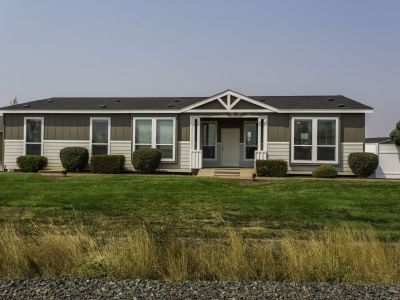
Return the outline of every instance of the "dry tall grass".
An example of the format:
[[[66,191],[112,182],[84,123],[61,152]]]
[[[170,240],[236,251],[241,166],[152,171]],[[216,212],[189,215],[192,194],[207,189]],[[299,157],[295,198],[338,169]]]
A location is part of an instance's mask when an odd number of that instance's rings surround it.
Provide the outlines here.
[[[181,280],[275,280],[306,281],[326,281],[360,283],[400,283],[400,242],[379,241],[372,230],[362,231],[346,228],[340,228],[336,230],[314,235],[306,239],[300,239],[290,235],[275,240],[257,241],[244,240],[237,232],[228,232],[226,240],[212,240],[189,243],[181,240],[158,241],[145,230],[140,229],[127,233],[125,237],[94,239],[81,228],[66,232],[50,230],[27,237],[18,233],[11,226],[7,226],[0,231],[0,277],[63,276],[73,276],[131,278]]]

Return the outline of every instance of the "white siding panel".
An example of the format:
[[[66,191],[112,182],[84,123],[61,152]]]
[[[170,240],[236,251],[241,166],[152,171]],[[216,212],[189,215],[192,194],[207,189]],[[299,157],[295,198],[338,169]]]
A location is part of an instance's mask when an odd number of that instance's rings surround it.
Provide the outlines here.
[[[16,162],[17,157],[23,155],[24,153],[24,141],[22,140],[4,140],[4,167],[8,169],[9,170],[18,169]]]
[[[178,169],[188,171],[190,170],[190,142],[185,142],[181,141],[177,143],[177,162],[175,163],[161,163],[159,169],[162,170]]]
[[[129,170],[133,170],[133,166],[131,162],[132,146],[132,145],[131,141],[110,141],[110,154],[113,155],[124,155],[125,157],[125,169]]]
[[[357,152],[364,152],[364,144],[362,143],[341,143],[340,146],[340,150],[339,154],[341,155],[339,163],[340,163],[340,165],[338,169],[339,174],[344,175],[354,175],[350,168],[348,164],[348,157],[350,153]]]
[[[289,164],[290,152],[290,144],[287,142],[275,142],[273,143],[268,143],[267,145],[267,149],[268,159],[279,159],[286,160]]]
[[[68,147],[83,147],[89,150],[89,141],[76,141],[60,140],[56,140],[48,141],[45,140],[43,144],[43,156],[47,157],[48,161],[48,168],[51,169],[57,169],[62,168],[62,166],[59,155],[61,150],[62,149]]]

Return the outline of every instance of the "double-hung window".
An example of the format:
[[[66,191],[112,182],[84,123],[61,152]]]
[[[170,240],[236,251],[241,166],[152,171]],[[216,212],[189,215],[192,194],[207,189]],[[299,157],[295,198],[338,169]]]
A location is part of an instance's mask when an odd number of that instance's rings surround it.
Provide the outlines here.
[[[257,149],[257,133],[258,135],[257,129],[258,131],[257,125],[257,121],[248,121],[244,122],[244,132],[245,152],[245,159],[248,160],[253,160],[255,157],[255,152]]]
[[[338,118],[328,117],[296,117],[292,119],[292,162],[305,163],[338,163]]]
[[[26,155],[42,155],[43,149],[43,117],[28,117],[24,119],[25,123],[25,130],[24,134],[25,138],[25,148],[24,150]]]
[[[91,155],[105,155],[109,154],[110,126],[110,118],[104,118],[98,117],[100,118],[91,118]]]
[[[202,142],[203,158],[206,159],[216,159],[216,155],[217,133],[217,123],[214,121],[204,121],[206,122],[202,122]]]
[[[134,126],[134,150],[145,148],[155,148],[160,150],[162,156],[161,160],[166,162],[169,161],[175,161],[175,134],[176,130],[175,123],[175,118],[134,118],[133,122]]]

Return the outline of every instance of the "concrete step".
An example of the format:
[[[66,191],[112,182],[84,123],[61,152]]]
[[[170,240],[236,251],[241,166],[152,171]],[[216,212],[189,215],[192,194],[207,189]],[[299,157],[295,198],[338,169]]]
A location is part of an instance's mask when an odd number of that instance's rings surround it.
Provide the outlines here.
[[[254,174],[254,169],[250,168],[203,168],[205,169],[200,169],[197,175],[197,176],[210,177],[224,178],[241,179],[251,179],[253,172]]]

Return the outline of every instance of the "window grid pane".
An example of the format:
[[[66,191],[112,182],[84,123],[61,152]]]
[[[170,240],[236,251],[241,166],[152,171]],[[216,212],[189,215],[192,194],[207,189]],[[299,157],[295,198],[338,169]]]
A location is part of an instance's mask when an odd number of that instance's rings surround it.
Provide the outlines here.
[[[256,146],[257,144],[257,123],[255,122],[251,122],[253,123],[245,123],[245,141],[246,145],[251,145]]]
[[[42,121],[38,119],[27,119],[26,122],[26,142],[41,143],[41,129]]]
[[[311,161],[312,159],[312,146],[295,146],[294,149],[294,159],[297,160],[306,160]]]
[[[26,146],[26,155],[41,155],[41,144],[37,144],[27,143]]]
[[[136,120],[135,129],[135,143],[138,144],[151,144],[152,142],[152,121],[151,119],[149,120]]]
[[[312,145],[312,121],[311,119],[309,120],[295,120],[294,137],[294,144],[297,145]]]
[[[156,142],[158,145],[161,144],[172,145],[173,143],[173,121],[171,120],[157,120],[156,137]]]
[[[336,143],[336,121],[334,120],[318,120],[318,131],[317,140],[318,138],[317,144],[320,145],[335,145]]]
[[[257,149],[257,147],[255,146],[246,146],[246,151],[245,158],[248,159],[254,159],[255,157],[255,152]]]
[[[104,144],[108,143],[108,120],[93,120],[92,123],[92,143],[104,143]]]
[[[215,152],[216,139],[217,125],[214,123],[208,122],[206,122],[202,124],[202,142],[203,158],[206,159],[215,159],[215,158],[216,150]]]

